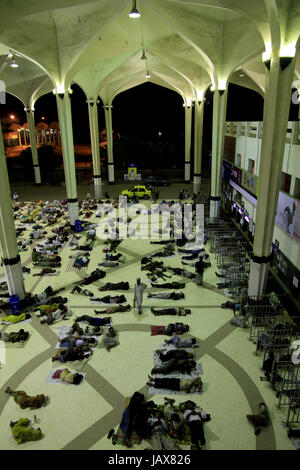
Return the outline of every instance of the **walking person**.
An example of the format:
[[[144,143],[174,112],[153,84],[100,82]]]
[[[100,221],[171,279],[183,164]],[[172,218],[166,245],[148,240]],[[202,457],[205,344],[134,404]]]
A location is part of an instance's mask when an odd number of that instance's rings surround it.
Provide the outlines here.
[[[134,309],[137,302],[138,313],[141,314],[142,312],[142,307],[143,295],[144,291],[146,288],[147,287],[146,284],[142,283],[141,282],[140,278],[138,278],[136,279],[136,283],[134,286],[134,293],[133,308],[134,306]]]

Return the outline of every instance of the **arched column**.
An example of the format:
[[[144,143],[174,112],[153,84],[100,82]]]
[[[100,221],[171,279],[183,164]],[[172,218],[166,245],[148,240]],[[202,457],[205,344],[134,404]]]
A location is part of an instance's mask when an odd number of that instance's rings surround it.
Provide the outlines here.
[[[210,208],[210,217],[214,218],[219,217],[220,211],[221,180],[221,174],[224,145],[224,138],[227,102],[227,90],[214,90],[213,107],[213,118],[212,141],[212,153],[211,176],[211,185]]]
[[[195,100],[194,113],[195,118],[194,121],[194,169],[193,190],[194,194],[199,194],[201,187],[201,179],[202,157],[202,151],[203,129],[204,107],[204,99],[200,102]]]
[[[74,147],[72,123],[72,117],[70,96],[68,92],[66,93],[59,93],[56,95],[59,121],[60,126],[62,153],[63,157],[66,188],[69,212],[70,225],[74,228],[75,224],[75,220],[79,219],[78,197],[77,192],[77,187],[75,163]]]
[[[29,131],[31,149],[35,180],[35,184],[39,185],[41,182],[40,168],[39,164],[37,147],[36,142],[36,132],[35,127],[34,112],[29,106],[25,108],[27,119]]]
[[[92,152],[93,168],[94,194],[95,199],[100,199],[102,195],[101,167],[100,156],[99,132],[98,119],[98,108],[99,100],[95,101],[93,98],[88,101],[89,122],[90,128],[90,135]]]
[[[108,184],[113,184],[115,180],[114,169],[113,148],[113,142],[112,121],[112,105],[106,105],[104,106],[105,114],[106,134],[107,140],[107,147],[108,169]]]
[[[248,294],[258,296],[263,295],[265,291],[267,280],[270,260],[274,227],[277,208],[281,177],[288,119],[291,100],[291,91],[295,66],[295,59],[289,59],[286,66],[286,58],[283,60],[274,54],[270,62],[266,64],[267,68],[265,101],[264,106],[263,131],[259,173],[260,181],[264,183],[259,185],[256,213],[255,233],[253,247],[253,258],[251,262]]]
[[[16,232],[12,204],[11,194],[4,147],[3,140],[1,122],[0,125],[0,185],[1,189],[0,194],[0,240],[3,268],[4,266],[5,275],[10,295],[18,295],[21,300],[25,297],[25,289],[21,262],[17,244]]]
[[[191,143],[192,121],[192,108],[191,104],[190,106],[185,105],[185,178],[185,182],[189,182],[190,180],[190,165],[191,147]]]

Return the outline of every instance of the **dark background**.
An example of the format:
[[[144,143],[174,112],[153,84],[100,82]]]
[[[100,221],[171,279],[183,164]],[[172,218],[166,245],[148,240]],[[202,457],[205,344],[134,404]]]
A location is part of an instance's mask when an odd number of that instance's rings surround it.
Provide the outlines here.
[[[178,93],[148,82],[120,94],[114,99],[112,112],[113,128],[115,133],[119,133],[121,138],[114,148],[124,161],[127,148],[128,150],[128,161],[143,158],[148,159],[143,165],[148,165],[151,152],[156,154],[161,146],[165,155],[169,152],[169,158],[166,156],[166,164],[175,163],[179,167],[183,167],[184,159],[184,110],[182,97]],[[227,114],[226,121],[263,121],[263,97],[253,91],[230,83],[228,94]],[[88,113],[86,98],[80,87],[72,84],[73,93],[71,97],[74,139],[75,144],[90,144]],[[206,166],[211,148],[213,93],[208,89],[206,96],[204,118],[203,147],[203,165]],[[40,122],[43,115],[47,124],[58,120],[56,105],[56,99],[52,92],[38,99],[35,105],[35,121]],[[6,94],[6,105],[0,105],[0,111],[1,119],[6,118],[12,113],[16,116],[15,121],[22,124],[27,120],[23,104],[14,96]],[[104,112],[101,100],[98,106],[99,116],[99,130],[105,128]],[[289,120],[298,120],[298,106],[291,104]],[[136,153],[134,149],[140,150]],[[159,137],[158,132],[162,133]]]

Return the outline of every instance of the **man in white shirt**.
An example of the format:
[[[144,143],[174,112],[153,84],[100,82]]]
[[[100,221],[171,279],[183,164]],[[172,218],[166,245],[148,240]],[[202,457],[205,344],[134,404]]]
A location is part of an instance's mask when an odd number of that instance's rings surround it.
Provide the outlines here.
[[[187,423],[190,429],[191,437],[191,449],[196,449],[200,450],[199,440],[203,447],[206,443],[204,432],[203,423],[209,419],[208,415],[199,408],[196,408],[196,404],[191,401],[186,402],[187,407],[184,413],[184,419]]]

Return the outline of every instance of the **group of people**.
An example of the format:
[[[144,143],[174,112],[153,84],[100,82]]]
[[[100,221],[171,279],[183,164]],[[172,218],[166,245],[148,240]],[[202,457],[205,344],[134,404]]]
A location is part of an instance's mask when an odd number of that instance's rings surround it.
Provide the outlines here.
[[[192,450],[199,450],[205,446],[206,442],[204,430],[204,423],[210,421],[211,416],[198,407],[195,402],[191,400],[175,405],[175,400],[164,397],[164,405],[158,405],[152,401],[147,401],[142,393],[136,391],[130,399],[123,413],[121,422],[119,428],[116,433],[112,428],[107,437],[112,438],[114,444],[122,444],[128,447],[132,447],[133,443],[140,443],[144,438],[150,442],[152,450],[178,450],[190,442]]]

